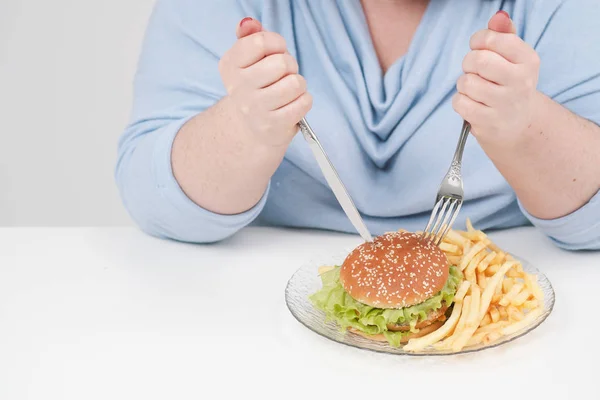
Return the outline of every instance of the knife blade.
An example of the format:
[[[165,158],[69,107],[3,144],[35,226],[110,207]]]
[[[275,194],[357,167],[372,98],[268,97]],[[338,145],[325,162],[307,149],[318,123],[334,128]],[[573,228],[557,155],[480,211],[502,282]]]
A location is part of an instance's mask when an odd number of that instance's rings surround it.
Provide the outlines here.
[[[298,124],[303,135],[315,157],[320,168],[325,178],[342,208],[352,224],[364,240],[370,242],[374,241],[354,203],[342,182],[337,172],[328,157],[316,135],[304,117]]]

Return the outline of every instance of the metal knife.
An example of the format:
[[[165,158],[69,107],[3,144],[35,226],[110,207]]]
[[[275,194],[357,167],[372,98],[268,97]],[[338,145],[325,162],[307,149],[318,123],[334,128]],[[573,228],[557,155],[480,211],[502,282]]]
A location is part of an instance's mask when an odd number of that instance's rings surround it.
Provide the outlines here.
[[[303,135],[314,155],[324,176],[338,201],[349,219],[355,228],[364,240],[371,242],[373,239],[370,233],[347,191],[336,171],[333,165],[329,159],[316,135],[304,117],[298,124]]]

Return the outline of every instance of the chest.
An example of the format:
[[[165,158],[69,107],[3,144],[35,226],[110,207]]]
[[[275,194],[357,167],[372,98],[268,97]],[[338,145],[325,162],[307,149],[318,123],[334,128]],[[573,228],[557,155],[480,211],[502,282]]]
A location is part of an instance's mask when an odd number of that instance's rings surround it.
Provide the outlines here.
[[[361,4],[367,24],[373,46],[383,73],[387,71],[394,62],[408,52],[411,42],[418,27],[427,9],[430,0],[392,1],[382,1],[362,0]]]

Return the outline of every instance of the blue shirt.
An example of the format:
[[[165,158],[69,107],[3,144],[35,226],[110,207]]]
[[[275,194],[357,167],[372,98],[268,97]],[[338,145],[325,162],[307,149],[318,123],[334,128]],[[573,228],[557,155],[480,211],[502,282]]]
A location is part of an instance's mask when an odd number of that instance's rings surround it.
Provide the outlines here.
[[[538,89],[580,116],[600,124],[600,3],[596,0],[431,0],[407,53],[382,74],[359,0],[159,0],[149,23],[135,79],[132,117],[119,142],[116,178],[125,207],[144,232],[160,237],[196,243],[215,242],[230,236],[249,224],[312,228],[355,232],[325,181],[302,135],[296,135],[261,201],[253,208],[239,215],[219,215],[198,206],[183,193],[173,175],[170,162],[172,142],[182,124],[226,95],[217,67],[219,59],[235,42],[235,27],[243,17],[251,16],[261,21],[265,29],[283,34],[314,99],[313,107],[307,116],[373,234],[399,229],[423,230],[440,182],[449,167],[463,119],[452,110],[451,101],[472,34],[486,27],[491,16],[502,6],[514,19],[518,35],[537,50],[542,62]],[[466,200],[455,227],[463,227],[468,216],[477,228],[486,230],[534,224],[558,245],[568,249],[600,249],[600,193],[573,214],[554,220],[540,220],[526,213],[512,189],[472,137],[466,144],[463,167]]]

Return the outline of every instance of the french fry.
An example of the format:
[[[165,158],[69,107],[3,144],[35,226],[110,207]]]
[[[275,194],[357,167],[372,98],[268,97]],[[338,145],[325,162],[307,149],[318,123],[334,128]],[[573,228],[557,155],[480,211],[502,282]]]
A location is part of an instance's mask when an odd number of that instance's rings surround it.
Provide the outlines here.
[[[499,301],[499,304],[503,306],[508,306],[511,302],[520,292],[524,287],[523,283],[517,282],[511,288],[508,293],[505,294],[503,298]]]
[[[498,332],[496,330],[495,332],[491,332],[484,336],[483,341],[483,342],[485,345],[489,345],[490,343],[494,342],[499,339],[502,335]]]
[[[522,276],[522,272],[518,272],[520,271],[516,267],[514,268],[513,268],[507,272],[507,276],[513,278],[521,278]]]
[[[466,295],[471,285],[469,281],[463,281],[459,287],[454,297],[454,303],[461,303]]]
[[[455,303],[449,318],[447,322],[439,329],[419,338],[414,339],[410,339],[404,347],[404,350],[409,351],[418,351],[428,346],[433,345],[437,348],[444,348],[446,343],[445,343],[448,339],[440,341],[450,334],[453,330],[456,332],[459,322],[466,317],[463,311],[465,308],[468,309],[472,300],[468,297],[460,298],[458,303]],[[466,290],[464,290],[462,295],[465,296]]]
[[[491,317],[489,313],[487,313],[483,319],[480,324],[480,326],[484,326],[489,324],[493,322],[492,321]]]
[[[503,328],[511,324],[507,321],[498,321],[498,322],[487,325],[483,327],[478,328],[475,333],[475,335],[483,333],[489,333],[494,331],[498,331]]]
[[[515,282],[514,279],[510,278],[504,278],[502,282],[502,289],[503,293],[507,293],[510,292],[511,289]]]
[[[493,295],[504,276],[507,271],[514,265],[514,261],[506,261],[502,266],[497,273],[492,276],[487,285],[482,295],[482,296],[479,314],[480,320],[483,319],[492,300]]]
[[[460,264],[462,257],[459,255],[447,255],[447,258],[450,264],[459,266],[458,265]]]
[[[471,218],[467,218],[466,220],[466,224],[467,232],[473,232],[476,230],[473,227],[472,223],[470,219]]]
[[[465,325],[464,330],[457,336],[456,340],[452,342],[452,350],[456,352],[460,351],[467,343],[479,326],[480,321],[479,314],[481,295],[480,288],[476,285],[471,285],[471,298],[470,307],[468,310],[468,316]],[[466,308],[462,311],[466,314]]]
[[[476,327],[473,331],[480,325],[481,319],[479,316],[481,300],[481,291],[479,287],[475,284],[471,286],[471,298],[472,296],[471,304],[471,308],[469,317],[467,321],[467,327]]]
[[[507,336],[517,332],[527,326],[531,323],[542,314],[542,309],[538,308],[530,312],[520,321],[511,324],[502,328],[501,333],[502,335]]]
[[[476,274],[478,287],[479,285],[481,289],[485,289],[485,288],[487,284],[487,278],[484,273],[485,272],[477,270]]]
[[[528,300],[531,295],[531,292],[526,288],[524,288],[519,294],[512,299],[511,304],[515,306],[521,306]]]
[[[501,264],[491,264],[486,268],[485,273],[488,276],[492,276],[496,274],[500,268]]]
[[[469,219],[465,231],[450,229],[439,246],[446,256],[450,264],[458,267],[463,273],[464,279],[455,295],[451,313],[439,327],[421,337],[411,339],[404,346],[405,351],[416,352],[430,346],[437,349],[450,349],[455,353],[467,346],[488,345],[497,341],[504,335],[509,335],[525,327],[542,313],[543,293],[537,281],[537,276],[525,273],[521,263],[490,240],[483,231],[475,229]],[[323,267],[318,270],[320,274],[335,267]]]
[[[456,328],[454,334],[456,334],[463,331],[465,326],[468,319],[468,315],[471,307],[472,299],[471,295],[467,295],[463,300],[463,308],[462,313]]]
[[[454,342],[462,333],[464,331],[471,307],[471,295],[464,296],[461,314],[453,334],[440,343],[439,348],[451,348]]]
[[[456,254],[456,255],[460,254],[459,250],[461,249],[455,244],[445,242],[441,242],[443,243],[440,243],[439,248],[443,251],[447,253]]]
[[[539,305],[539,304],[538,300],[537,301],[536,299],[527,301],[523,304],[523,308],[528,310],[532,310],[538,307]]]
[[[491,303],[493,304],[497,304],[500,301],[504,294],[503,293],[502,283],[500,283],[496,288],[493,295]],[[491,278],[492,277],[488,277],[488,282]]]
[[[426,347],[438,342],[447,336],[456,326],[461,315],[463,305],[462,298],[460,302],[454,304],[452,312],[449,319],[438,329],[422,337],[414,339],[410,339],[404,347],[404,350],[409,351],[419,351]],[[467,293],[465,289],[463,293]]]
[[[509,319],[509,316],[507,311],[505,307],[501,306],[498,306],[497,308],[499,312],[501,321],[502,320],[505,321]]]
[[[470,281],[474,283],[476,283],[476,276],[475,272],[478,265],[483,259],[487,254],[487,253],[484,248],[483,250],[473,257],[464,271],[465,278]]]
[[[447,234],[444,238],[445,239],[443,240],[456,245],[460,248],[463,248],[468,241],[469,240],[465,238],[454,230],[450,229]]]
[[[461,232],[461,235],[466,238],[474,242],[487,241],[488,243],[492,243],[487,239],[487,235],[483,232],[479,230],[475,230],[470,232],[469,231],[465,232]]]
[[[468,266],[470,262],[477,254],[485,249],[487,245],[483,242],[477,242],[479,243],[475,244],[463,258],[460,265],[459,266],[462,272],[463,271],[464,271],[467,266]]]
[[[534,297],[534,298],[540,302],[542,302],[544,296],[542,291],[537,282],[537,276],[530,274],[524,274],[524,280],[526,287],[530,290]]]
[[[507,254],[501,251],[497,251],[496,257],[493,261],[492,264],[501,264],[505,262],[506,261],[505,257],[506,255]]]
[[[479,344],[483,341],[484,337],[488,335],[488,333],[486,332],[480,332],[482,333],[475,334],[471,337],[467,343],[467,345],[468,347],[475,346]]]
[[[493,323],[498,322],[500,319],[500,313],[498,309],[495,305],[491,305],[489,310],[489,314]]]
[[[517,272],[521,275],[524,275],[525,273],[524,271],[521,263],[518,263],[516,267]],[[512,260],[513,259],[511,255]]]
[[[490,263],[494,260],[496,256],[496,251],[491,251],[493,252],[488,253],[483,260],[479,263],[478,268],[477,266],[478,271],[482,272],[486,270]]]
[[[473,245],[473,244],[474,243],[469,240],[467,240],[464,245],[463,248],[463,256],[468,253]]]
[[[512,306],[507,307],[507,312],[510,320],[517,321],[521,321],[525,317],[523,313],[516,307],[511,305]]]
[[[318,268],[318,274],[320,275],[334,269],[336,267],[332,266],[322,266]]]

